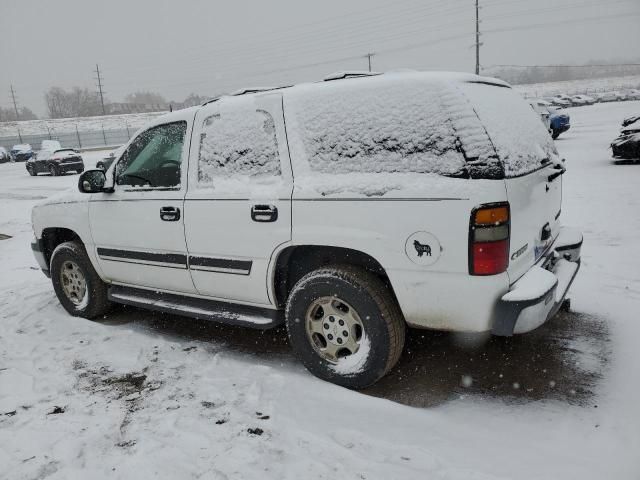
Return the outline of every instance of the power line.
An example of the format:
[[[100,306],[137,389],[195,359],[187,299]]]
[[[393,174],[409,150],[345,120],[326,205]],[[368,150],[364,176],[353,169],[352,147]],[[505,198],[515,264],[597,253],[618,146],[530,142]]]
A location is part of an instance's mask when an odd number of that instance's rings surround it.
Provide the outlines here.
[[[104,95],[102,81],[98,64],[96,64],[97,83],[98,91],[100,97],[103,115],[106,115],[105,107],[104,102]]]

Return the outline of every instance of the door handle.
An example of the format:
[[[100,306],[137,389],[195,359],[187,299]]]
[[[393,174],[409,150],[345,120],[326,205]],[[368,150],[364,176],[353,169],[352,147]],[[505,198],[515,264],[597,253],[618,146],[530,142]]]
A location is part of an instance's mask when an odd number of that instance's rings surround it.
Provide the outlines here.
[[[277,220],[278,216],[278,212],[277,208],[273,205],[253,205],[251,208],[251,220],[258,222],[273,222]]]
[[[176,207],[165,206],[160,208],[160,216],[161,220],[166,221],[178,221],[180,218],[180,209]]]

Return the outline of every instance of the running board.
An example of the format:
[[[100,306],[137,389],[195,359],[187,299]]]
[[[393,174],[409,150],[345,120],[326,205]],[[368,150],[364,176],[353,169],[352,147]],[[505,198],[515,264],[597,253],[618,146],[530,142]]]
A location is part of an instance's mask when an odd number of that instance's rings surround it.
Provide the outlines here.
[[[208,320],[228,324],[248,327],[258,329],[270,329],[284,322],[283,311],[281,311],[222,302],[161,292],[113,285],[109,288],[108,299],[113,302],[126,305],[204,320]]]

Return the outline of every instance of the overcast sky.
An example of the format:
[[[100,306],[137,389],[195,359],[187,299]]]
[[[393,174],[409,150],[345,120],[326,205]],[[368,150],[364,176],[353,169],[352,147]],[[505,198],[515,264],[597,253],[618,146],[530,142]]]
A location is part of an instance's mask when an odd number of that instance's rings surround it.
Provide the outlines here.
[[[474,71],[474,0],[232,0],[100,0],[0,0],[0,106],[10,106],[9,86],[13,84],[20,102],[41,115],[45,112],[43,94],[50,86],[85,86],[95,90],[95,64],[99,62],[108,99],[120,102],[125,94],[138,90],[152,90],[178,102],[191,92],[210,96],[242,87],[282,84],[318,79],[333,71],[367,69],[366,52],[374,52],[373,70],[405,69]],[[483,36],[481,63],[486,67],[497,64],[578,64],[593,60],[637,60],[640,56],[640,0],[480,0]]]

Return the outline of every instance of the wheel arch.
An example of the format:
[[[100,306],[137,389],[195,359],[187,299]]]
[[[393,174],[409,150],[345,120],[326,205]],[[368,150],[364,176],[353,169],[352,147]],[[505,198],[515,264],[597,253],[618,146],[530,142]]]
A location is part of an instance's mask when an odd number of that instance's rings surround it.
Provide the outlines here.
[[[57,246],[63,243],[71,241],[76,241],[80,243],[84,246],[85,245],[80,236],[76,232],[71,229],[62,227],[49,227],[42,230],[41,244],[42,251],[49,266],[51,262],[51,257],[53,252]]]
[[[398,301],[389,277],[386,271],[379,261],[369,254],[362,251],[343,247],[306,244],[304,245],[290,245],[279,252],[275,261],[271,277],[276,306],[283,307],[286,303],[287,299],[294,286],[303,276],[312,271],[328,265],[350,265],[360,267],[378,276],[389,289],[396,302]]]

